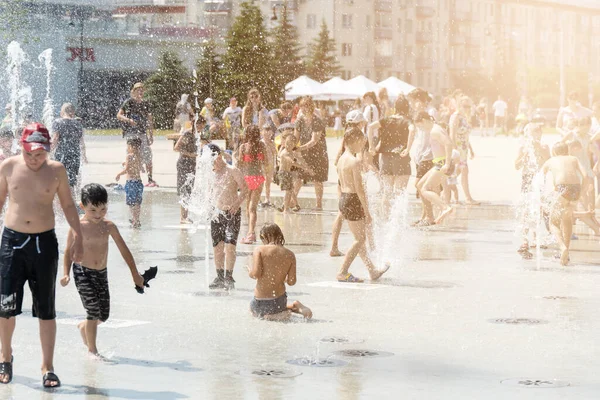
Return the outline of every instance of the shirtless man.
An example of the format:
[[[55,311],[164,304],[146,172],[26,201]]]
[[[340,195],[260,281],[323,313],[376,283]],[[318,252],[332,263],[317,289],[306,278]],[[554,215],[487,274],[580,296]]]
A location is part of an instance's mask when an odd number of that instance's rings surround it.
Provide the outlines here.
[[[46,159],[50,148],[50,136],[46,127],[38,123],[26,125],[21,137],[22,155],[9,158],[0,164],[0,210],[4,205],[6,198],[10,198],[5,216],[1,247],[3,251],[0,257],[0,339],[2,346],[0,369],[0,382],[6,384],[12,380],[12,338],[16,323],[15,317],[20,314],[23,300],[23,285],[28,281],[33,300],[32,314],[39,319],[41,345],[43,358],[41,367],[43,387],[50,388],[60,386],[60,381],[54,373],[53,359],[56,334],[55,287],[58,265],[58,244],[54,230],[55,224],[53,201],[57,194],[67,221],[73,232],[73,245],[65,251],[70,252],[74,261],[81,262],[83,255],[82,235],[77,209],[72,199],[65,167],[61,163]]]
[[[362,161],[355,156],[365,147],[366,139],[362,131],[357,128],[351,128],[344,134],[344,142],[345,150],[338,162],[337,167],[341,191],[339,202],[339,209],[343,217],[347,221],[355,240],[346,255],[336,279],[341,282],[362,282],[363,280],[355,277],[348,271],[356,256],[360,256],[369,271],[370,278],[373,282],[378,279],[389,269],[389,264],[382,270],[377,270],[367,254],[366,243],[367,226],[371,221],[362,175]]]
[[[209,289],[233,289],[235,281],[232,276],[236,258],[236,246],[241,224],[241,205],[248,194],[248,187],[240,170],[227,164],[223,158],[221,149],[215,144],[210,143],[204,147],[202,151],[210,151],[214,159],[213,169],[216,177],[214,185],[217,214],[211,222],[211,233],[213,244],[214,259],[217,275],[214,281],[209,285]]]
[[[289,320],[292,313],[302,314],[306,319],[312,319],[312,311],[297,300],[290,305],[287,304],[286,284],[292,286],[296,284],[296,259],[294,253],[284,247],[285,239],[279,226],[274,223],[268,223],[261,229],[260,236],[263,245],[256,248],[253,253],[252,266],[248,268],[250,278],[257,280],[254,297],[250,304],[250,311],[256,317],[271,320]]]
[[[453,208],[440,197],[440,187],[454,171],[455,166],[452,161],[452,151],[453,147],[452,143],[444,129],[440,126],[434,123],[433,118],[426,112],[422,111],[416,117],[414,122],[420,131],[425,132],[429,132],[430,144],[433,156],[433,166],[417,184],[417,189],[420,193],[423,199],[439,207],[441,211],[437,218],[434,221],[435,225],[441,223],[446,216],[453,212]]]
[[[558,194],[557,198],[550,210],[550,230],[555,235],[560,247],[560,261],[563,266],[567,265],[569,261],[569,251],[572,232],[573,218],[573,206],[579,200],[581,193],[581,178],[587,173],[576,157],[568,155],[568,145],[563,142],[559,142],[553,146],[554,156],[545,162],[542,167],[542,171],[545,176],[548,172],[552,172],[555,189]]]

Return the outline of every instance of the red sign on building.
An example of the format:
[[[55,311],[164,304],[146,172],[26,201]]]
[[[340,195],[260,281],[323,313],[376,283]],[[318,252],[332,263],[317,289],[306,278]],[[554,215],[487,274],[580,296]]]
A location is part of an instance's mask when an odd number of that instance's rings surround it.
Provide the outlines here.
[[[71,54],[70,58],[67,58],[67,61],[71,62],[76,61],[95,62],[95,58],[94,49],[92,48],[68,47],[67,46],[67,51]]]

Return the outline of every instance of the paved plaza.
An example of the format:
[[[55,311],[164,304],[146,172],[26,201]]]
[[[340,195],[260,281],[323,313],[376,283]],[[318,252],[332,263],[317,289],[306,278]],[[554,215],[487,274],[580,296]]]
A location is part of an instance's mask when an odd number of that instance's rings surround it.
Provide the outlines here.
[[[514,205],[520,190],[520,174],[513,166],[519,140],[505,137],[485,138],[476,136],[471,139],[477,156],[470,164],[473,197],[484,204],[476,207],[459,206],[443,225],[421,231],[398,225],[378,232],[377,240],[388,245],[386,254],[373,255],[379,264],[391,259],[392,269],[376,284],[342,284],[334,281],[342,258],[330,258],[331,226],[336,214],[336,173],[331,165],[324,212],[314,212],[314,191],[309,187],[302,190],[301,213],[287,216],[271,210],[258,212],[258,226],[269,220],[281,225],[289,248],[298,254],[298,283],[287,291],[290,300],[298,299],[312,309],[315,319],[307,323],[298,318],[287,324],[256,320],[247,311],[254,285],[244,268],[254,246],[238,245],[235,291],[209,293],[206,287],[215,275],[212,260],[206,260],[206,229],[201,225],[194,229],[179,226],[179,207],[175,189],[175,154],[170,143],[159,137],[154,147],[155,178],[162,187],[145,192],[141,231],[129,229],[123,192],[111,190],[108,218],[116,222],[142,270],[157,264],[160,273],[143,296],[135,292],[128,269],[112,243],[108,262],[111,297],[111,319],[99,329],[98,348],[111,362],[90,361],[75,324],[85,316],[75,285],[57,288],[58,331],[55,368],[64,386],[51,392],[41,388],[38,324],[29,311],[18,318],[14,341],[14,382],[0,388],[0,399],[266,399],[423,399],[427,400],[524,399],[600,399],[600,368],[598,339],[600,335],[600,270],[597,263],[600,244],[588,229],[578,224],[569,267],[561,267],[552,257],[554,249],[543,250],[531,261],[518,256]],[[83,182],[112,183],[124,158],[124,144],[121,138],[89,137],[87,143],[90,163],[84,167]],[[406,220],[415,221],[420,211],[411,182]],[[352,238],[345,224],[340,241],[342,252],[349,247]],[[359,277],[368,276],[363,264],[358,258],[350,270]],[[64,246],[67,227],[63,220],[57,227],[60,244]],[[331,159],[342,142],[337,139],[327,139]],[[32,299],[27,294],[23,309],[28,309]]]

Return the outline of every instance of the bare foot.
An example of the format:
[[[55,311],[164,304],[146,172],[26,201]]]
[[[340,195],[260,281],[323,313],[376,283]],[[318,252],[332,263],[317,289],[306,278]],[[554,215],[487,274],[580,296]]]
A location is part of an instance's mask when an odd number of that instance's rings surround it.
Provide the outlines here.
[[[569,260],[569,251],[566,247],[565,249],[563,249],[561,254],[560,261],[562,266],[566,266],[568,264]]]
[[[311,319],[312,317],[312,311],[307,307],[298,301],[294,301],[291,310],[294,312],[302,315],[307,319]]]
[[[189,219],[182,219],[180,220],[180,224],[193,224],[193,221],[188,218]]]
[[[454,211],[454,209],[453,207],[449,207],[447,208],[441,212],[437,219],[434,220],[435,224],[440,224],[445,218],[446,217]]]
[[[84,344],[87,348],[87,340],[85,332],[85,322],[83,321],[76,325],[80,332]]]
[[[91,360],[96,361],[108,362],[112,361],[107,358],[98,353],[98,351],[92,352],[94,351],[88,351],[88,356]]]
[[[343,254],[339,249],[332,249],[330,252],[330,257],[339,257],[344,256],[344,252]]]
[[[470,199],[464,202],[466,203],[464,204],[469,205],[480,205],[481,203],[476,201],[472,199]]]
[[[370,272],[370,280],[373,281],[378,280],[384,273],[388,271],[391,266],[390,262],[386,263],[383,269]]]

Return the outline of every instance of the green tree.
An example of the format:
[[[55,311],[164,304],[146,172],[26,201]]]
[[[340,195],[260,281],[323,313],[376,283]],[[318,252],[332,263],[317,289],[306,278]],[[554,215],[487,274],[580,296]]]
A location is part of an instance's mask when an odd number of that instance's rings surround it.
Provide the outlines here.
[[[172,52],[164,52],[160,57],[158,70],[146,80],[145,99],[151,103],[153,111],[154,124],[157,129],[172,129],[176,103],[180,100],[181,94],[190,92],[191,86],[190,75],[177,55]]]
[[[286,84],[300,76],[304,73],[304,66],[303,61],[300,55],[301,47],[298,43],[298,33],[296,27],[291,23],[287,12],[287,8],[284,6],[279,25],[274,28],[271,33],[273,40],[273,56],[274,68],[276,72],[274,79],[283,96],[283,92]]]
[[[262,14],[258,6],[248,2],[242,2],[240,14],[236,18],[226,37],[226,51],[223,56],[222,85],[218,93],[219,98],[227,98],[234,96],[240,99],[243,104],[250,89],[256,88],[262,92],[263,103],[269,106],[275,105],[279,99],[281,90],[273,78],[276,74],[273,68],[271,45],[268,40],[268,35],[265,28]]]
[[[335,76],[339,73],[340,69],[339,63],[335,55],[336,47],[335,39],[330,38],[330,34],[324,19],[318,37],[314,39],[312,44],[309,47],[309,51],[307,63],[307,75],[318,81],[323,82]]]
[[[214,40],[210,40],[204,46],[201,58],[196,61],[196,77],[194,87],[194,92],[198,94],[199,103],[202,104],[202,101],[208,97],[215,98],[218,91],[221,80],[221,62],[216,50],[217,46]]]
[[[0,20],[3,22],[0,25],[0,38],[1,38],[9,42],[13,40],[16,40],[22,43],[28,43],[31,41],[35,41],[39,38],[35,34],[35,30],[25,28],[29,26],[32,13],[31,7],[26,0],[0,0]],[[5,49],[0,50],[4,54]]]

